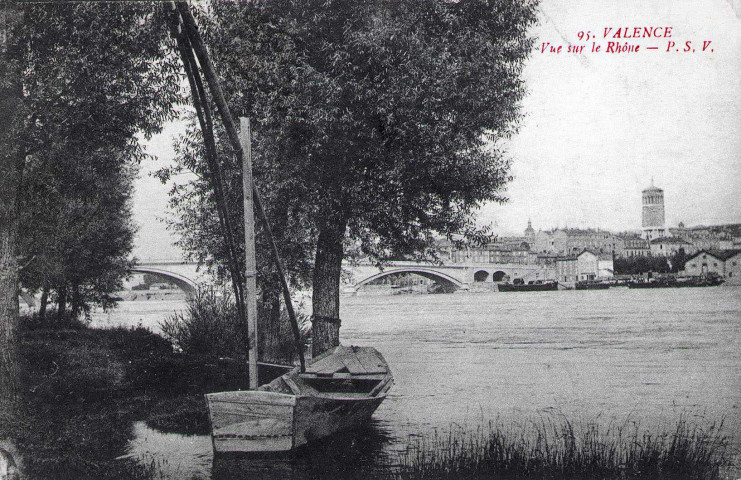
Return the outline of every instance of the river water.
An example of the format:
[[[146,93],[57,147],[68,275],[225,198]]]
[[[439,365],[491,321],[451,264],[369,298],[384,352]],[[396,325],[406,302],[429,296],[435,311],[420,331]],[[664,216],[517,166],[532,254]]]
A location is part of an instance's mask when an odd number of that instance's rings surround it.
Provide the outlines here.
[[[395,376],[395,385],[384,403],[379,407],[369,428],[291,459],[213,458],[209,437],[162,434],[140,423],[135,426],[137,436],[130,448],[130,454],[177,478],[238,478],[248,474],[280,478],[304,476],[314,478],[321,472],[332,478],[343,477],[345,471],[403,449],[411,440],[460,428],[474,428],[493,420],[512,426],[544,418],[577,422],[636,422],[647,428],[671,426],[682,416],[701,425],[724,419],[726,433],[735,436],[736,451],[741,440],[741,287],[715,287],[682,289],[570,291],[342,297],[342,344],[374,346],[385,356]],[[167,314],[177,303],[163,301],[160,310],[154,302],[144,306],[124,306],[106,322],[151,324],[158,314]],[[317,457],[326,463],[315,464]]]

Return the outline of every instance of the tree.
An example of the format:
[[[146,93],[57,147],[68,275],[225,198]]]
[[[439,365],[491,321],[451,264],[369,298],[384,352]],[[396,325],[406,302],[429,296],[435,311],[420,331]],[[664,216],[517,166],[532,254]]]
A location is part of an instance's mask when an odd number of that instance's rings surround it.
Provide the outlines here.
[[[313,242],[313,347],[315,355],[339,343],[339,281],[346,240],[358,241],[364,254],[382,260],[396,254],[423,256],[429,254],[434,235],[463,233],[472,238],[487,233],[476,227],[472,212],[484,201],[504,201],[501,191],[508,180],[508,164],[499,141],[515,132],[524,86],[519,74],[532,45],[526,33],[535,20],[535,2],[518,0],[491,2],[483,0],[423,2],[376,0],[357,5],[336,0],[281,0],[234,5],[215,2],[212,6],[213,22],[204,23],[205,33],[233,111],[247,113],[256,123],[256,182],[301,223],[309,226]],[[267,202],[272,213],[280,209]]]
[[[22,11],[13,4],[3,1],[0,12],[3,29],[0,33],[0,193],[0,266],[0,416],[11,412],[15,407],[18,394],[19,369],[17,358],[18,294],[18,270],[17,253],[19,188],[23,171],[23,148],[16,142],[19,132],[19,124],[23,116],[20,45],[16,38],[16,32],[23,19]]]
[[[135,164],[145,157],[135,136],[138,130],[150,135],[171,112],[178,87],[174,60],[166,43],[168,37],[161,8],[150,5],[116,7],[53,5],[28,10],[34,21],[28,23],[23,33],[28,43],[25,78],[26,101],[34,119],[27,127],[31,153],[26,163],[28,174],[22,188],[24,193],[23,230],[33,241],[26,242],[27,256],[35,259],[23,277],[30,288],[55,289],[60,315],[71,302],[73,314],[86,310],[89,302],[110,305],[109,293],[119,288],[128,268],[134,230],[129,210]]]
[[[677,273],[683,270],[686,262],[689,257],[686,253],[684,248],[679,248],[677,252],[669,258],[670,270],[673,273]]]
[[[60,158],[53,155],[49,158],[34,156],[27,161],[21,204],[21,251],[29,261],[21,273],[21,284],[28,290],[42,292],[41,316],[45,309],[45,301],[51,290],[55,290],[58,307],[58,321],[65,315],[67,305],[71,304],[73,318],[89,310],[90,304],[99,304],[106,308],[112,305],[111,293],[122,289],[122,279],[127,276],[132,263],[129,257],[132,249],[135,230],[131,217],[130,202],[136,169],[133,159],[124,154],[95,152],[83,153],[79,156],[74,154]]]
[[[165,182],[184,172],[188,172],[190,178],[183,182],[175,182],[170,193],[170,207],[177,213],[169,222],[169,226],[179,234],[180,239],[177,243],[191,260],[197,261],[223,282],[228,282],[230,275],[227,248],[214,197],[215,193],[210,180],[200,131],[192,122],[187,131],[179,140],[174,167],[161,169],[157,175]],[[291,197],[264,170],[259,169],[258,185],[262,186],[263,197],[277,242],[280,256],[288,266],[288,274],[292,284],[299,288],[308,286],[311,276],[312,229],[301,211],[290,204]],[[274,263],[269,254],[270,247],[262,222],[258,222],[256,239],[257,247],[257,276],[259,295],[258,335],[260,360],[271,361],[284,354],[282,344],[289,333],[290,326],[281,314],[281,286]],[[218,144],[218,156],[225,179],[225,192],[232,225],[241,225],[243,218],[241,167],[229,153],[228,141],[223,139]],[[244,231],[240,229],[235,231],[238,248],[237,263],[240,270],[244,271]]]
[[[616,258],[614,262],[615,273],[619,275],[634,275],[645,274],[650,272],[657,273],[666,273],[670,271],[670,267],[666,257],[660,256],[634,256],[632,257],[626,257]]]
[[[57,185],[69,185],[62,178],[53,174],[55,169],[65,171],[69,161],[85,163],[88,168],[102,168],[123,161],[141,160],[144,156],[139,145],[137,134],[151,135],[174,113],[173,106],[178,99],[177,63],[169,48],[166,24],[159,4],[73,3],[3,3],[0,87],[0,151],[2,192],[0,208],[0,391],[12,393],[17,385],[17,367],[13,355],[18,314],[18,229],[21,200],[24,196],[24,174],[29,163],[37,162]]]

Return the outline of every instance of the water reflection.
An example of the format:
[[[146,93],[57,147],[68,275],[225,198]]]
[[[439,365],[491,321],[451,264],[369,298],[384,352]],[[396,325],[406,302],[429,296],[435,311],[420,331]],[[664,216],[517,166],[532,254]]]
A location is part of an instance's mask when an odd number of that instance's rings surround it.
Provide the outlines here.
[[[290,454],[219,454],[214,457],[213,462],[212,479],[233,479],[251,476],[267,479],[338,479],[378,477],[383,475],[384,468],[389,466],[391,460],[387,452],[387,445],[394,440],[389,428],[382,421],[373,420],[362,428],[336,435]]]
[[[134,437],[129,445],[126,457],[137,459],[142,464],[149,466],[156,472],[154,478],[210,478],[212,455],[211,440],[209,435],[188,435],[160,432],[147,426],[144,422],[134,422]]]
[[[151,467],[157,478],[234,479],[250,477],[265,479],[323,479],[380,477],[391,462],[389,444],[394,442],[390,427],[379,420],[371,420],[368,424],[353,431],[339,434],[291,453],[259,454],[213,454],[210,436],[163,433],[148,427],[144,422],[135,422],[134,427],[134,438],[129,445],[127,457],[136,459],[141,463]]]

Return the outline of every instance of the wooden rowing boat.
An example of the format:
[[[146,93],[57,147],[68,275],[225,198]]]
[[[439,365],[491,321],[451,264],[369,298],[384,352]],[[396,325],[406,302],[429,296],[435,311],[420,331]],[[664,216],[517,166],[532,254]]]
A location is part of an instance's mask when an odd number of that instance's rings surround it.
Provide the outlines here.
[[[206,396],[211,423],[214,452],[277,452],[293,450],[309,442],[325,438],[336,432],[353,428],[368,420],[386,396],[393,383],[393,378],[386,362],[378,351],[370,347],[339,347],[332,349],[309,362],[303,374],[297,368],[262,386],[258,390],[211,393]]]

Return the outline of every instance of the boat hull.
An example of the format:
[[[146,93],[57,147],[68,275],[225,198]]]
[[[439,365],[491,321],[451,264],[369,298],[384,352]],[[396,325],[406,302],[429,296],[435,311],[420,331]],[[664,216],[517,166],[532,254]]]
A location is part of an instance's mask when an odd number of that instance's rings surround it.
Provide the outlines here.
[[[385,394],[367,398],[339,398],[316,396],[300,396],[262,391],[238,391],[206,394],[212,425],[212,439],[214,452],[278,452],[291,450],[341,431],[351,429],[367,421],[385,398]]]
[[[498,292],[511,292],[550,291],[554,291],[558,290],[558,283],[554,282],[547,282],[549,283],[533,284],[523,284],[519,285],[509,284],[501,283],[503,284],[498,284]]]
[[[576,283],[575,288],[577,290],[600,290],[609,289],[610,285],[606,283],[583,283],[585,284]]]
[[[308,443],[357,426],[368,420],[386,396],[393,383],[393,377],[383,356],[372,347],[338,346],[309,361],[303,373],[297,367],[253,391],[232,391],[206,394],[211,423],[214,452],[284,452],[300,447]]]

